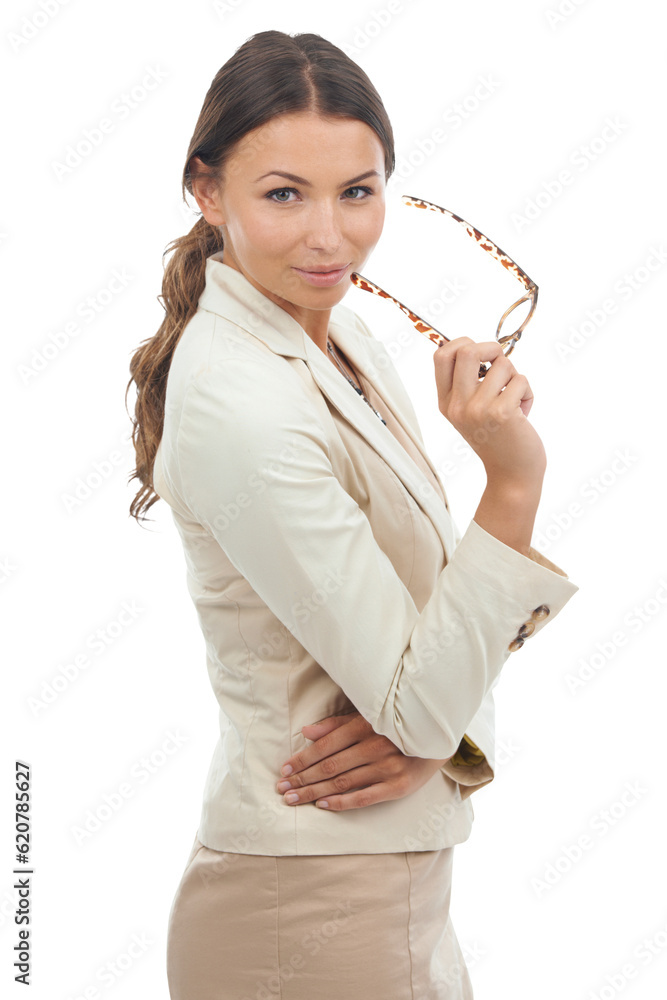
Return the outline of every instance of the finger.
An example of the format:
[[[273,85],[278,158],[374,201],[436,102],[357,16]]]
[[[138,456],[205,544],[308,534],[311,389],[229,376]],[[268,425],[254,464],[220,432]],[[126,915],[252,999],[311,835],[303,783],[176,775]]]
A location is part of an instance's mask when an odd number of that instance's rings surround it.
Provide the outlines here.
[[[511,414],[515,409],[520,409],[525,417],[529,414],[533,404],[534,398],[532,390],[526,377],[518,373],[512,365],[512,371],[502,393],[502,402],[498,404],[507,414]],[[490,377],[491,373],[485,377],[484,382]],[[498,377],[502,379],[503,375]]]
[[[320,722],[305,725],[301,727],[301,731],[303,732],[307,739],[314,741],[331,732],[343,725],[343,721],[337,717],[331,717]],[[307,731],[310,731],[311,735],[309,736]]]
[[[302,788],[320,781],[332,780],[363,765],[377,767],[374,778],[386,773],[386,760],[400,754],[400,750],[384,736],[380,736],[375,739],[367,737],[352,745],[328,754],[314,764],[286,777],[279,778],[276,782],[276,789],[282,793],[288,788]]]
[[[456,353],[451,386],[452,400],[466,404],[479,388],[479,369],[481,362],[492,362],[503,354],[501,345],[495,341],[477,343],[472,342],[463,344]],[[490,376],[488,372],[483,381]]]
[[[514,375],[518,374],[512,362],[501,353],[494,359],[489,368],[485,377],[478,383],[477,394],[478,398],[492,398],[499,395]]]
[[[534,401],[534,396],[528,380],[524,376],[518,375],[511,381],[516,384],[512,388],[516,387],[516,392],[520,408],[525,416],[528,416]]]
[[[460,337],[452,340],[447,343],[439,345],[433,355],[434,361],[434,365],[437,370],[437,381],[440,392],[447,394],[451,391],[451,387],[457,353],[460,347],[466,343],[474,343],[471,338],[465,337]]]
[[[356,743],[367,735],[371,727],[367,720],[359,714],[321,736],[313,743],[288,759],[279,771],[282,776],[291,776],[335,753],[344,748]]]
[[[312,765],[287,777],[282,777],[276,781],[276,790],[281,793],[291,788],[301,788],[324,780],[333,779],[364,765],[374,767],[373,778],[392,776],[395,772],[395,768],[406,760],[400,751],[387,737],[377,734],[368,726],[370,734],[366,733],[362,738],[338,751],[331,753]]]
[[[370,805],[400,797],[395,794],[388,794],[389,789],[387,782],[379,782],[350,792],[337,794],[327,794],[314,802],[316,807],[333,811],[346,811],[352,809],[363,808]]]
[[[283,798],[286,805],[298,805],[312,802],[325,797],[338,797],[351,794],[368,786],[374,786],[382,791],[373,794],[380,795],[374,801],[386,800],[400,796],[399,785],[397,779],[385,777],[377,768],[370,765],[362,765],[337,776],[308,785],[306,787],[293,789],[285,792]]]
[[[347,713],[335,714],[316,721],[314,724],[306,724],[308,727],[313,726],[327,726],[329,732],[332,729],[345,724],[355,718],[359,718],[361,714],[355,709],[352,711]]]
[[[385,780],[383,775],[371,767],[365,766],[348,769],[343,773],[330,777],[325,777],[310,784],[288,790],[282,795],[286,804],[301,804],[314,801],[314,800],[327,794],[333,794],[347,792],[362,786],[368,781]],[[363,776],[367,773],[371,775],[364,780]]]

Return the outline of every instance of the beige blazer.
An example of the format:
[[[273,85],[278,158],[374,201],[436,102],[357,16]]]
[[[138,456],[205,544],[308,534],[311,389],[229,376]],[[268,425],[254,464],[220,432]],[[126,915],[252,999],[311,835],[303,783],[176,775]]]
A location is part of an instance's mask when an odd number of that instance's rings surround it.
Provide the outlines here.
[[[474,817],[469,795],[494,778],[494,687],[520,628],[531,644],[578,590],[561,569],[532,548],[529,559],[471,521],[462,538],[449,512],[441,482],[427,454],[412,403],[385,348],[352,310],[340,303],[332,309],[329,334],[351,362],[389,419],[386,427],[293,317],[255,288],[241,273],[223,263],[221,252],[207,259],[205,290],[175,349],[168,378],[164,428],[154,467],[154,488],[170,507],[184,546],[188,586],[204,635],[208,675],[219,706],[220,733],[205,781],[198,839],[209,848],[239,853],[278,855],[372,853],[438,849],[466,840]],[[406,754],[439,759],[457,754],[465,733],[485,755],[478,765],[463,767],[450,760],[422,788],[404,798],[344,812],[327,812],[310,803],[289,807],[274,787],[283,761],[309,744],[300,731],[303,724],[355,709]],[[411,445],[412,458],[390,426]]]

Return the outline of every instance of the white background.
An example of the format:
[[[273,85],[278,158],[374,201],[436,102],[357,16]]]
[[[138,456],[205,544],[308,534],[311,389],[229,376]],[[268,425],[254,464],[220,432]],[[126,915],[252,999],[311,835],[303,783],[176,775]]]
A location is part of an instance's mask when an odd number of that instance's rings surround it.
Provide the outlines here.
[[[164,501],[151,508],[154,524],[141,529],[127,511],[136,487],[124,399],[130,355],[161,323],[162,253],[194,220],[179,194],[185,155],[205,93],[220,66],[256,30],[317,31],[360,62],[381,94],[395,129],[397,169],[390,193],[419,195],[458,212],[504,248],[540,285],[539,304],[512,361],[529,377],[536,399],[530,418],[544,440],[549,462],[533,541],[581,588],[546,634],[511,658],[496,690],[499,767],[493,785],[474,794],[474,833],[456,849],[452,915],[479,1000],[579,1000],[663,997],[667,978],[667,927],[663,745],[667,556],[664,527],[664,325],[667,224],[665,216],[664,48],[658,3],[582,0],[437,3],[433,0],[271,4],[264,0],[213,3],[44,1],[6,4],[2,13],[4,142],[0,254],[3,280],[4,528],[1,541],[4,660],[0,934],[3,983],[13,979],[14,760],[27,760],[32,768],[32,998],[166,998],[165,941],[169,908],[197,826],[204,780],[217,732],[217,707],[205,672],[204,644],[187,591],[181,546]],[[503,275],[443,217],[398,207],[365,271],[451,335],[487,339],[521,287]],[[457,523],[465,530],[483,490],[482,465],[437,411],[430,346],[395,308],[352,287],[345,300],[388,346],[415,403],[429,450],[440,469]],[[59,178],[56,165],[106,116],[114,130]],[[133,794],[83,840],[76,830],[125,782]],[[34,706],[77,655],[87,651],[90,663],[38,710]],[[160,81],[125,115],[112,111],[151,69]],[[100,468],[108,473],[74,506],[66,498]],[[98,628],[120,632],[97,654],[86,643]],[[124,958],[135,934],[149,943],[128,968]],[[126,970],[105,986],[97,970],[116,961]],[[131,625],[113,629],[124,603],[137,609]],[[127,285],[107,302],[113,271],[125,273]],[[77,309],[91,295],[99,312],[87,323]],[[443,300],[448,281],[465,288],[449,306]],[[170,754],[160,752],[172,732],[183,742]],[[68,340],[61,332],[74,321],[79,332]]]

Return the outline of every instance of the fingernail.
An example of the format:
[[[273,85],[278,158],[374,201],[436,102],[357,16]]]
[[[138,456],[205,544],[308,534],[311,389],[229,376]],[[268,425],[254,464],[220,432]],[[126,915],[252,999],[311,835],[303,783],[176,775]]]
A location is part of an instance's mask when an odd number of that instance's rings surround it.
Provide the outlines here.
[[[316,805],[322,808],[327,808],[330,806],[329,805],[328,801],[324,800],[317,800]]]
[[[284,792],[292,787],[290,781],[286,780],[284,781],[278,782],[277,787],[279,792]]]
[[[293,769],[291,765],[287,764],[282,767],[281,772],[282,775],[287,776],[293,773]]]
[[[291,804],[297,802],[299,798],[298,794],[295,792],[290,792],[285,795],[285,800]]]

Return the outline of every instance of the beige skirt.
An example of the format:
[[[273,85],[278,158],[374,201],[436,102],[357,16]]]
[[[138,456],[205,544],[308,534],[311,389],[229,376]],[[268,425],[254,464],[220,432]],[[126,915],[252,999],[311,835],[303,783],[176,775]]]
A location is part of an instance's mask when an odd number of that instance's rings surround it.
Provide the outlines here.
[[[471,980],[449,914],[454,847],[431,851],[372,854],[285,856],[249,855],[211,850],[195,839],[169,913],[167,944],[167,974],[171,1000],[439,1000],[473,1000]]]

